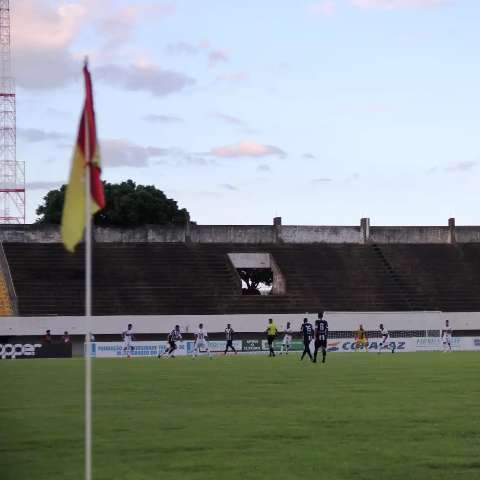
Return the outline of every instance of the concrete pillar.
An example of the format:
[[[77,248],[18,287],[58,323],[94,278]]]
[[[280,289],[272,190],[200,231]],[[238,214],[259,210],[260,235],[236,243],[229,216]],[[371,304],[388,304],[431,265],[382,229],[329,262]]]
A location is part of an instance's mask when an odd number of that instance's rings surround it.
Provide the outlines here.
[[[185,224],[185,243],[191,243],[191,227],[190,216],[188,212],[187,213]]]
[[[455,244],[456,242],[455,223],[455,218],[449,218],[448,221],[449,233],[448,238],[448,242],[451,244]]]
[[[364,244],[368,243],[370,239],[370,218],[361,218],[360,227],[361,242]]]
[[[274,243],[279,243],[282,241],[281,238],[282,218],[280,217],[274,217],[273,222],[273,239]]]

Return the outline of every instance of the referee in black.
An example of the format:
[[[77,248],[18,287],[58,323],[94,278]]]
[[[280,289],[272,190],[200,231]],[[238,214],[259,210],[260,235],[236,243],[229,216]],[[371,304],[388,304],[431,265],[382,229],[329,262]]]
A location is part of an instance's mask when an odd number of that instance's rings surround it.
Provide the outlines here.
[[[303,336],[304,350],[301,356],[302,361],[307,353],[311,361],[313,360],[310,350],[310,343],[313,337],[314,330],[312,325],[307,318],[304,318],[303,323],[301,327],[301,332]]]
[[[320,348],[322,349],[322,363],[325,363],[326,359],[327,350],[328,330],[328,322],[323,319],[323,312],[318,312],[318,318],[315,323],[315,329],[314,334],[315,344],[314,357],[313,362],[317,363],[317,355]]]
[[[224,355],[226,355],[228,351],[229,347],[236,354],[238,353],[237,352],[233,345],[233,336],[235,332],[234,331],[231,327],[231,324],[227,324],[227,326],[225,330],[226,340],[226,347],[224,353]]]

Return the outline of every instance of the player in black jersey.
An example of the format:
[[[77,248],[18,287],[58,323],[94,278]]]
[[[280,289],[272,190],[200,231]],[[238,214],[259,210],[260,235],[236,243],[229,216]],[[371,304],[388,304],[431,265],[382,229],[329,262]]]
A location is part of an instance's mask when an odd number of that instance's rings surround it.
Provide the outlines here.
[[[304,350],[301,356],[301,360],[303,360],[304,356],[307,354],[313,362],[313,359],[310,350],[310,344],[313,337],[313,333],[314,333],[312,324],[310,322],[309,323],[307,318],[304,318],[303,323],[301,327],[301,332],[303,336],[304,348]]]
[[[165,356],[169,358],[175,358],[174,353],[177,348],[176,341],[181,340],[182,338],[179,325],[176,325],[174,329],[170,332],[167,338],[168,344],[169,342],[169,347],[162,355],[158,354],[158,358]]]
[[[237,354],[237,352],[233,345],[233,336],[235,332],[234,331],[231,327],[231,324],[227,324],[227,328],[225,329],[226,341],[226,347],[224,353],[226,355],[228,351],[230,347],[234,353]]]
[[[325,363],[327,350],[328,328],[328,322],[323,319],[323,312],[318,312],[318,319],[315,323],[315,329],[314,334],[315,344],[314,357],[313,362],[317,362],[317,355],[320,348],[322,349],[322,363]]]

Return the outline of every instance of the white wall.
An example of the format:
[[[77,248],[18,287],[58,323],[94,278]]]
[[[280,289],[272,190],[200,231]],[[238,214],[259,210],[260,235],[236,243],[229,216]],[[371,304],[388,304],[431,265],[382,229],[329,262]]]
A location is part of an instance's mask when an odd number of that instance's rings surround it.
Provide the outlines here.
[[[195,329],[201,321],[209,332],[224,331],[226,323],[231,323],[235,330],[239,332],[261,332],[265,330],[268,318],[273,318],[279,328],[283,328],[288,320],[296,330],[305,316],[312,321],[317,318],[316,313],[308,314],[300,313],[298,314],[238,315],[133,316],[105,316],[92,318],[92,331],[97,334],[114,334],[123,331],[128,323],[133,323],[135,333],[168,333],[176,323],[181,326],[182,331],[191,332]],[[451,320],[453,329],[480,329],[480,312],[468,313],[416,312],[325,312],[325,318],[329,321],[330,330],[355,330],[361,322],[367,330],[374,330],[378,328],[379,323],[383,323],[389,330],[407,330],[440,329],[447,318]],[[50,329],[53,335],[61,335],[66,329],[71,334],[85,334],[85,317],[1,317],[0,322],[0,336],[29,335],[42,335],[46,329]]]

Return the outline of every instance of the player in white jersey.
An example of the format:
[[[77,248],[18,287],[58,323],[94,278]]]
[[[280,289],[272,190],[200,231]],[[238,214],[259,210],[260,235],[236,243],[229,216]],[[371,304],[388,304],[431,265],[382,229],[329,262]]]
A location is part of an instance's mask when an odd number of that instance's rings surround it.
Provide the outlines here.
[[[203,328],[203,324],[201,322],[195,335],[195,340],[193,354],[194,359],[199,353],[201,348],[207,351],[209,358],[212,358],[211,355],[208,344],[208,336],[207,331]]]
[[[291,347],[292,339],[292,332],[291,323],[287,321],[286,327],[284,331],[284,336],[281,348],[280,355],[284,353],[284,350],[286,355],[288,355],[288,352]]]
[[[388,330],[385,328],[383,324],[379,324],[379,328],[381,336],[381,340],[379,344],[379,345],[378,353],[380,354],[383,349],[389,347],[389,342],[390,338]],[[394,353],[395,349],[395,344],[393,341],[393,346],[391,352],[392,353]]]
[[[128,329],[122,332],[123,344],[123,351],[127,356],[127,358],[130,358],[132,353],[134,349],[133,344],[133,337],[132,324],[128,324],[127,328]]]
[[[451,338],[452,330],[448,320],[446,320],[444,328],[442,330],[442,335],[443,351],[445,354],[448,350],[450,352],[452,351],[451,344]]]

